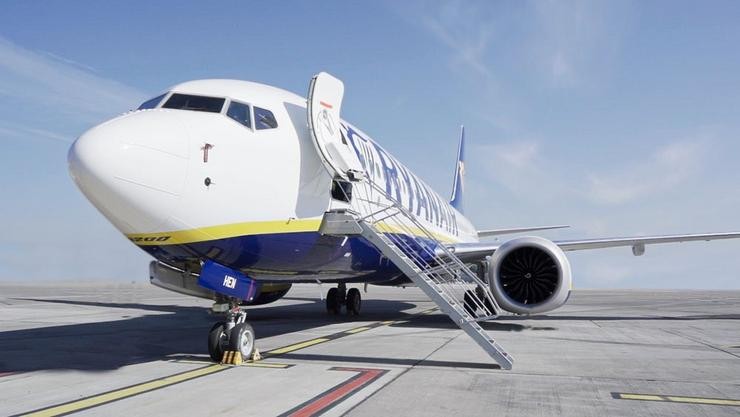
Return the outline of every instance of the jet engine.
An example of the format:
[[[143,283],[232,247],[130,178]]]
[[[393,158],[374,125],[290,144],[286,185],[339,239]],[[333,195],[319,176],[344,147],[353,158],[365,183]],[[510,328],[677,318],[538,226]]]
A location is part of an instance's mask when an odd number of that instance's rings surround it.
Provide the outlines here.
[[[554,310],[565,303],[569,295],[572,282],[570,264],[563,251],[551,241],[538,237],[523,237],[511,239],[500,246],[488,260],[488,280],[492,294],[502,309],[519,314],[533,314]]]

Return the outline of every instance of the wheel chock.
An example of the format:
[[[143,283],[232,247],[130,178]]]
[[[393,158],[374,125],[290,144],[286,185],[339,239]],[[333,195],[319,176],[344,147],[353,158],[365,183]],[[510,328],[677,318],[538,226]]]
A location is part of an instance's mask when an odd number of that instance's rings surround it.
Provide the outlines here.
[[[258,349],[256,348],[255,347],[252,357],[252,361],[254,362],[259,361],[263,358],[262,357]]]
[[[244,362],[240,351],[225,351],[221,363],[225,365],[240,365]]]

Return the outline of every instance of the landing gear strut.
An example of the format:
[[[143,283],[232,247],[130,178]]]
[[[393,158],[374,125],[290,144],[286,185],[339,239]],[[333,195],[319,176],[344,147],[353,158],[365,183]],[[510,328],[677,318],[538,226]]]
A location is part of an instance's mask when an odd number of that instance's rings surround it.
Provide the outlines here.
[[[326,309],[329,314],[337,315],[341,313],[342,306],[345,306],[348,314],[355,316],[359,315],[361,308],[361,296],[360,291],[356,288],[350,288],[348,291],[345,283],[339,283],[337,287],[328,289],[326,300]]]
[[[240,352],[243,360],[248,360],[252,358],[255,350],[255,333],[252,327],[246,321],[246,312],[237,305],[226,312],[226,320],[215,324],[210,330],[208,338],[208,348],[211,359],[217,362],[221,362],[224,354],[227,350]]]

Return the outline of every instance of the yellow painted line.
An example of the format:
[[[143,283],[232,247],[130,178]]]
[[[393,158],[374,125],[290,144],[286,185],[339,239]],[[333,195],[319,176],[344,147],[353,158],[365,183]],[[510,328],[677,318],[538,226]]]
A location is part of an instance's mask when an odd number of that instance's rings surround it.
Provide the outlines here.
[[[672,402],[701,404],[716,405],[736,406],[740,406],[740,400],[730,399],[705,398],[695,397],[668,396],[667,396],[665,397]]]
[[[278,363],[258,362],[246,362],[241,365],[244,366],[251,367],[266,368],[270,368],[285,369],[293,366],[295,365],[289,364]]]
[[[623,399],[635,400],[652,401],[664,401],[666,400],[662,397],[654,395],[631,394],[619,394],[620,398]]]
[[[654,401],[676,403],[698,404],[705,405],[738,406],[740,406],[740,400],[736,399],[707,398],[703,397],[695,397],[648,394],[620,393],[614,393],[615,398],[629,400]]]
[[[84,410],[137,395],[222,371],[236,367],[229,365],[213,364],[192,370],[104,393],[35,411],[22,415],[26,416],[45,417],[58,416]],[[274,356],[291,352],[339,338],[340,332],[327,338],[317,338],[265,352],[265,356]],[[241,366],[284,369],[293,366],[292,364],[246,361]],[[372,329],[379,326],[363,326],[343,332],[347,335]],[[380,322],[381,326],[407,322],[409,320],[389,320]],[[179,360],[175,359],[174,362],[189,363],[200,363],[199,361],[190,359]],[[424,314],[437,309],[432,309],[418,314]]]
[[[318,344],[331,340],[327,338],[318,338],[299,343],[280,348],[267,352],[267,354],[273,355],[277,355],[286,353],[301,349]]]
[[[84,399],[52,407],[27,414],[24,416],[43,417],[56,416],[81,410],[97,406],[143,393],[200,377],[228,369],[228,367],[218,364],[209,366],[162,378],[110,392],[97,395]]]
[[[349,334],[353,334],[372,329],[369,327],[359,327],[349,330],[345,331],[345,333]]]
[[[250,360],[243,362],[241,366],[255,367],[264,368],[276,368],[283,369],[288,368],[294,366],[293,364],[289,364],[269,362],[264,362],[260,361],[256,362]],[[207,364],[214,364],[209,360],[201,360],[184,359],[180,360],[176,360],[170,361],[176,363],[181,363],[202,365]]]
[[[203,360],[189,359],[173,359],[168,362],[177,363],[194,364],[198,365],[213,364],[213,361],[204,359]]]

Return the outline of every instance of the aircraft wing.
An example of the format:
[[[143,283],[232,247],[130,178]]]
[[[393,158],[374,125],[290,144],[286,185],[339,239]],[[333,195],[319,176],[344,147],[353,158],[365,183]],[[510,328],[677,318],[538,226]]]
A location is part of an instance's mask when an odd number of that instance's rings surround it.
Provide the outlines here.
[[[676,235],[624,237],[576,240],[558,240],[552,241],[564,251],[571,251],[619,247],[632,246],[634,255],[641,255],[644,251],[644,246],[651,244],[671,243],[695,241],[705,241],[740,238],[740,232],[725,232],[721,233],[690,234]],[[492,254],[501,244],[500,242],[455,243],[449,247],[461,260],[470,262],[482,259]]]
[[[485,230],[481,230],[477,231],[478,236],[479,238],[486,237],[503,235],[508,234],[513,234],[525,232],[547,230],[567,228],[571,226],[565,225],[556,225],[554,226],[541,226],[533,227],[513,228],[503,229]]]

